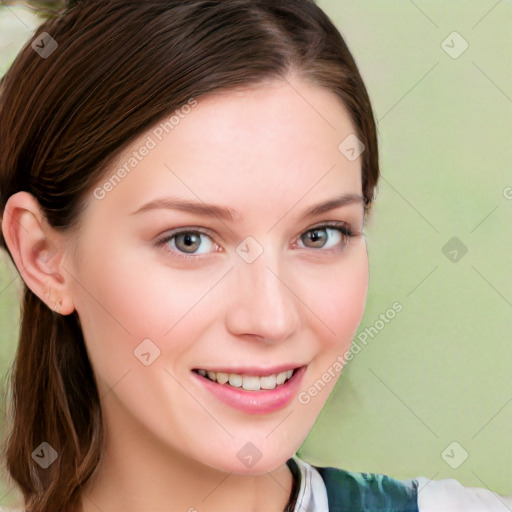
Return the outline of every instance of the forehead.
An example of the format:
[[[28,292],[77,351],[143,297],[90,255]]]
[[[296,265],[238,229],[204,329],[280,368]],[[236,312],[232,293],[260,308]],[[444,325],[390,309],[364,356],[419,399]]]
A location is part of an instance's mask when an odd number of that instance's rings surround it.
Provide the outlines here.
[[[323,88],[301,82],[274,81],[261,86],[226,92],[189,103],[188,107],[164,117],[120,154],[102,181],[100,187],[116,174],[123,178],[113,180],[104,199],[95,207],[120,212],[132,211],[142,204],[165,194],[212,203],[221,203],[239,210],[256,210],[261,214],[280,206],[289,207],[289,203],[308,195],[312,202],[341,193],[361,193],[361,173],[360,158],[350,162],[339,150],[340,143],[356,131],[340,99],[333,93]]]

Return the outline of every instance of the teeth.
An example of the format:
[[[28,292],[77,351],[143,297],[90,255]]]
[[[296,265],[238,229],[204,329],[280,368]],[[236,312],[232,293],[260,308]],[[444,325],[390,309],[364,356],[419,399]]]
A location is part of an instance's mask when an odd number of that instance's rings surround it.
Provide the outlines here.
[[[229,385],[246,390],[254,391],[258,391],[262,389],[267,390],[275,389],[275,387],[283,384],[293,375],[293,370],[290,370],[267,376],[243,375],[231,373],[207,371],[202,369],[197,372],[201,375],[221,384],[229,383]]]
[[[243,379],[241,375],[233,374],[229,374],[229,384],[232,386],[237,387],[241,387],[243,382]]]
[[[283,384],[287,378],[287,372],[282,372],[278,374],[276,380],[276,384],[279,385]]]
[[[269,375],[271,376],[260,377],[259,382],[260,380],[260,388],[265,389],[274,389],[276,386],[276,380],[277,380],[275,375]]]
[[[261,387],[260,384],[260,378],[256,376],[250,376],[244,375],[242,381],[242,388],[246,390],[259,391]]]
[[[228,382],[229,380],[229,374],[227,373],[221,372],[217,372],[216,377],[217,382],[221,384],[224,384]],[[214,373],[216,372],[211,372]],[[214,380],[216,379],[211,379]]]

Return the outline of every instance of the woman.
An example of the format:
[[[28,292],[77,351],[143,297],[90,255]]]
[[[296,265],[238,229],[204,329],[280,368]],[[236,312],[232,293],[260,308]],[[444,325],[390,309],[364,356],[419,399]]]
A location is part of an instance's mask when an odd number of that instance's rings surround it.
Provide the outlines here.
[[[505,503],[487,491],[463,489],[457,482],[398,481],[389,477],[314,467],[295,456],[334,386],[364,310],[368,283],[368,260],[363,230],[379,175],[375,124],[368,95],[353,59],[338,31],[313,1],[186,0],[160,1],[83,0],[63,15],[44,24],[16,60],[2,82],[0,105],[0,181],[3,243],[26,284],[19,344],[12,379],[12,425],[5,444],[7,469],[23,493],[26,511],[291,511],[399,511],[470,510],[471,505],[496,510]],[[310,400],[315,385],[320,378],[326,386]]]

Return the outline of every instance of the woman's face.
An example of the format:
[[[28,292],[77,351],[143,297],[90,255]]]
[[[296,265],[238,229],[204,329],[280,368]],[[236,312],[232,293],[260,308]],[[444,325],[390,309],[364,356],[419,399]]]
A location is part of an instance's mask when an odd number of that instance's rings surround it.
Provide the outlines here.
[[[141,136],[118,159],[104,180],[91,192],[77,244],[77,259],[67,253],[63,265],[70,275],[70,293],[77,309],[100,394],[106,424],[107,448],[137,432],[138,446],[148,445],[228,472],[259,474],[280,467],[302,444],[339,376],[340,364],[362,317],[368,285],[368,263],[363,228],[361,161],[345,148],[355,131],[338,98],[326,90],[300,82],[278,82],[191,102],[171,119],[171,114]],[[225,373],[253,375],[250,379],[231,375],[230,383],[220,384],[198,374],[197,369],[216,371],[222,383]],[[300,368],[284,386],[267,375]],[[245,387],[276,386],[273,390],[247,391],[236,386],[241,380]],[[321,206],[345,198],[330,208]]]

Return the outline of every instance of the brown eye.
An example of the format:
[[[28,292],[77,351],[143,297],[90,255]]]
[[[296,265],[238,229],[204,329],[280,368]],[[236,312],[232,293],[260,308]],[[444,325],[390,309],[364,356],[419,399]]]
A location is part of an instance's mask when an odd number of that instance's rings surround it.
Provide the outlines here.
[[[300,240],[307,248],[322,249],[343,248],[348,242],[350,238],[354,236],[350,229],[345,224],[336,224],[332,225],[326,225],[320,226],[310,229],[301,235]]]
[[[195,230],[181,230],[167,235],[156,242],[156,246],[165,246],[166,250],[176,254],[176,256],[185,255],[190,255],[194,256],[204,254],[212,251],[214,243],[211,237],[205,233]]]
[[[301,236],[301,240],[307,245],[310,240],[312,244],[311,246],[317,248],[322,248],[325,244],[328,238],[326,229],[316,228],[307,232]]]
[[[201,243],[200,234],[192,232],[186,232],[183,234],[179,234],[174,236],[175,241],[175,245],[178,249],[188,253],[194,253],[199,247]]]

